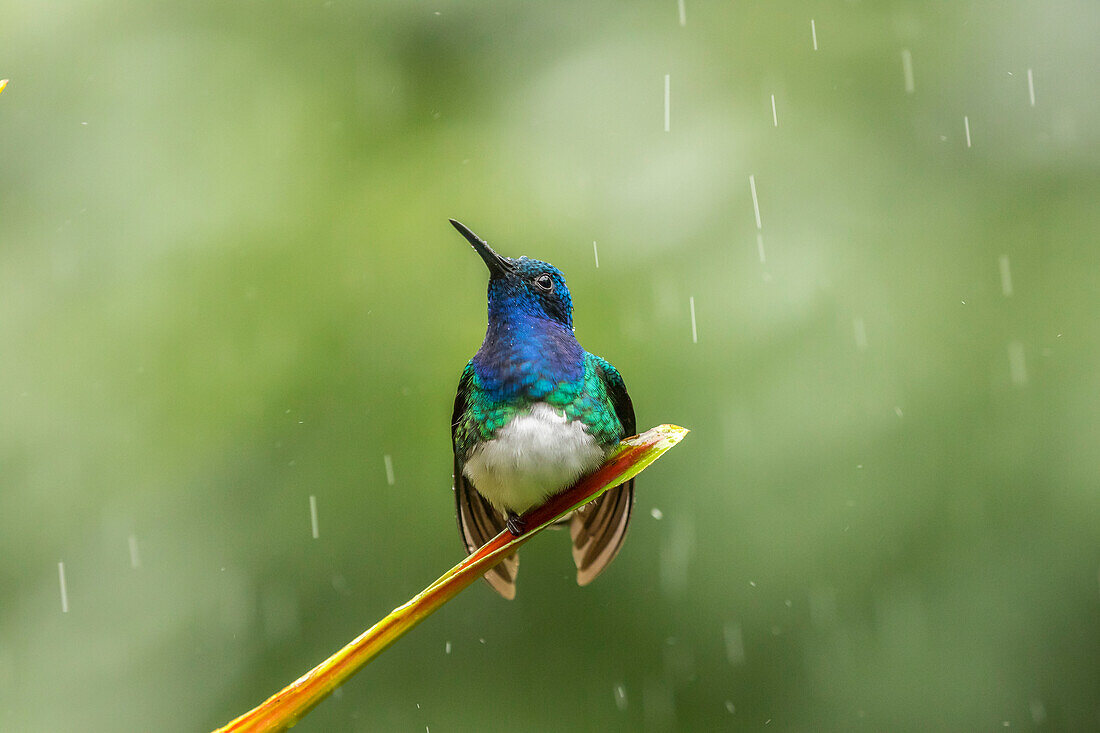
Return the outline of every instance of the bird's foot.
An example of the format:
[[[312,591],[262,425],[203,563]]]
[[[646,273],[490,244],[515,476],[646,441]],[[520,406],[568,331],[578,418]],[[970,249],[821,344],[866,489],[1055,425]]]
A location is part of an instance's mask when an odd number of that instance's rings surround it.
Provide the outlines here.
[[[513,537],[519,537],[525,530],[525,522],[519,515],[512,511],[508,511],[506,517],[506,526]]]

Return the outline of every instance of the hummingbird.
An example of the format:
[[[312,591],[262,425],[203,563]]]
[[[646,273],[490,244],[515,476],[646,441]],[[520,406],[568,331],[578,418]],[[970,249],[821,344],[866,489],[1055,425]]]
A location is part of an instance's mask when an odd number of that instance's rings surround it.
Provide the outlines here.
[[[511,258],[500,255],[462,223],[449,221],[466,239],[488,267],[488,324],[483,344],[461,373],[451,423],[454,455],[454,490],[459,530],[468,555],[506,528],[516,537],[524,532],[523,513],[571,487],[578,479],[598,468],[623,437],[635,434],[635,412],[620,373],[607,361],[583,349],[574,335],[572,301],[563,273],[551,264],[526,257]],[[561,520],[569,524],[578,585],[586,585],[604,570],[621,548],[630,518],[634,497],[634,480],[629,480]],[[509,600],[515,597],[519,553],[515,553],[483,576],[498,593]]]

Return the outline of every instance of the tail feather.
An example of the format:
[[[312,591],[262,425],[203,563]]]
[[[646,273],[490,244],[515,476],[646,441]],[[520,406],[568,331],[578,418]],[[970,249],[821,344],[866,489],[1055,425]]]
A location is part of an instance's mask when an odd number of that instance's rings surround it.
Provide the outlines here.
[[[577,583],[582,586],[587,585],[607,567],[617,554],[623,543],[630,520],[634,498],[634,482],[632,480],[607,492],[597,500],[574,512],[570,525],[573,548],[572,552],[577,571]]]

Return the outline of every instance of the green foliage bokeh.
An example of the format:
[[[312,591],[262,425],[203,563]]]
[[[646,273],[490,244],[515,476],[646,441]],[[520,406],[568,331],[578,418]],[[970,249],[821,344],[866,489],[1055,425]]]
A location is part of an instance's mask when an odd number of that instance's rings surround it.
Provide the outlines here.
[[[503,253],[555,262],[570,280],[579,340],[623,372],[643,427],[671,421],[692,428],[692,439],[639,480],[637,514],[622,555],[592,587],[576,588],[564,536],[549,534],[525,548],[515,603],[473,587],[300,723],[302,730],[639,729],[913,730],[1088,729],[1097,726],[1100,646],[1099,333],[1100,63],[1094,36],[1100,14],[1092,3],[687,3],[684,27],[676,3],[116,2],[0,4],[0,134],[0,728],[7,730],[205,730],[225,722],[296,677],[450,567],[462,553],[453,518],[448,420],[457,377],[483,334],[485,268],[445,219],[460,218]],[[764,263],[759,254],[749,175],[758,189]],[[62,614],[56,563],[65,562],[69,610]],[[912,58],[914,90],[906,94],[901,53]],[[319,538],[311,538],[309,496],[317,496]],[[664,131],[664,75],[670,76],[670,128]]]

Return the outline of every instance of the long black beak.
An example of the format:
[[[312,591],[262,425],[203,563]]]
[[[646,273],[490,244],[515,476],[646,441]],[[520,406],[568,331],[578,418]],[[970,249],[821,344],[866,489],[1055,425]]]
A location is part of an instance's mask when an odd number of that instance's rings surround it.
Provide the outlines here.
[[[506,258],[497,253],[484,241],[463,224],[453,219],[449,219],[450,223],[466,238],[483,260],[490,272],[490,278],[504,277],[514,269],[512,263]]]

